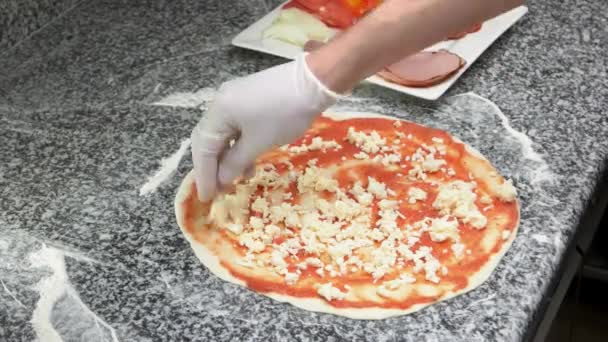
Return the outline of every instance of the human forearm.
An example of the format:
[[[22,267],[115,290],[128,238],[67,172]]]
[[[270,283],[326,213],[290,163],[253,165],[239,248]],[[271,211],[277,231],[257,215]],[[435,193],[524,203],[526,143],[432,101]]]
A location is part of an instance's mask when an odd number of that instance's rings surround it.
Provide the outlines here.
[[[362,80],[390,64],[406,56],[419,51],[445,38],[450,34],[491,18],[522,4],[525,0],[388,0],[360,22],[332,41],[309,55],[307,61],[314,74],[331,89],[340,92],[346,92]]]

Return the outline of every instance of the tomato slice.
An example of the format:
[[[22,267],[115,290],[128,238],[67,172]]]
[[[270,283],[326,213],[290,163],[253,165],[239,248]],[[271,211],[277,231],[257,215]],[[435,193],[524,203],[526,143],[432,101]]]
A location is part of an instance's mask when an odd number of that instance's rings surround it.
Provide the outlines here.
[[[314,15],[315,13],[313,12],[301,5],[297,2],[293,0],[288,2],[282,6],[282,9],[287,10],[285,9],[295,8],[299,9],[308,13],[310,13]]]
[[[333,27],[342,29],[347,28],[353,25],[357,17],[341,2],[345,0],[292,0],[283,6],[284,9],[293,8],[297,8],[313,14],[326,24]]]
[[[314,5],[310,2],[305,2],[311,0],[291,0],[282,7],[283,9],[296,8],[302,10],[311,14],[316,15],[318,14],[319,10],[322,5],[316,6]]]
[[[303,7],[313,12],[314,13],[318,13],[321,7],[325,6],[331,0],[294,0],[291,2],[296,2]]]
[[[342,0],[341,2],[349,9],[354,16],[359,17],[365,13],[366,7],[366,0]]]
[[[292,0],[283,5],[282,9],[296,8],[304,11],[310,13],[314,14],[315,13],[302,5],[298,2],[294,0]]]
[[[470,27],[463,31],[459,32],[453,34],[448,36],[448,39],[453,40],[459,39],[471,33],[475,33],[481,29],[482,25],[481,22]]]
[[[351,26],[356,22],[356,18],[350,10],[346,7],[339,1],[332,1],[328,2],[320,8],[318,14],[321,19],[327,24],[334,27],[343,29]]]

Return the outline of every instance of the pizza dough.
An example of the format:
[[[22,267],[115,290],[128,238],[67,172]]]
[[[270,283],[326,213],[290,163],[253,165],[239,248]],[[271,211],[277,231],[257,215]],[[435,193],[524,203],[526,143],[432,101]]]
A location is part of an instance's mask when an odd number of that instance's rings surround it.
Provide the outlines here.
[[[245,286],[274,299],[311,311],[324,312],[356,319],[379,319],[411,313],[432,304],[472,290],[487,279],[515,238],[519,220],[519,208],[512,185],[499,176],[489,162],[477,152],[446,133],[389,117],[366,113],[333,113],[324,115],[300,141],[260,157],[259,173],[263,175],[274,172],[271,167],[262,165],[271,161],[278,166],[286,157],[293,162],[291,170],[302,169],[291,185],[279,184],[280,178],[264,178],[266,194],[261,194],[259,184],[253,189],[243,184],[237,186],[235,194],[221,194],[211,205],[198,202],[191,173],[183,180],[176,197],[175,207],[178,224],[200,261],[214,274],[226,281]],[[285,223],[275,228],[271,216],[262,214],[262,199],[271,199],[278,189],[282,189],[276,207],[291,200],[286,186],[290,186],[298,200],[299,208],[306,206],[306,195],[314,197],[315,206],[322,202],[368,203],[366,196],[374,196],[374,205],[359,206],[359,210],[368,210],[355,215],[330,213],[333,220],[312,222],[328,225],[323,229],[317,229],[315,243],[329,241],[313,259],[302,236],[304,228],[298,230]],[[421,140],[435,143],[444,152],[417,162],[411,161],[407,174],[391,178],[377,176],[384,173],[391,174],[408,164],[405,157],[396,162],[396,146],[417,147]],[[395,241],[410,257],[393,258],[391,263],[378,265],[368,261],[356,267],[348,262],[379,255],[390,249],[392,236],[398,236]],[[359,197],[339,195],[341,187],[350,191],[356,187],[343,185],[345,179],[358,179],[360,171],[372,177]],[[365,238],[337,241],[342,233],[367,216],[378,219],[364,228]],[[330,171],[339,182],[320,182],[321,176],[306,192],[296,188],[308,186],[303,179],[307,173]],[[343,241],[367,241],[374,243],[351,248],[343,258],[332,259]],[[456,170],[447,169],[459,147],[463,156],[456,158],[470,171],[467,176],[455,165]],[[386,144],[390,139],[388,127],[394,127],[395,131],[411,129],[414,133]],[[353,123],[344,139],[315,138],[327,132],[345,131]],[[368,238],[376,226],[393,232],[379,235],[378,241]],[[312,153],[317,157],[342,155],[339,162],[317,158],[311,162],[306,153]],[[291,254],[279,249],[293,240],[301,241]],[[251,227],[259,225],[266,234],[256,239],[245,237],[258,231]],[[332,233],[332,221],[345,222],[353,223]],[[268,238],[268,231],[273,232],[265,245],[260,239]],[[413,155],[415,160],[422,151],[419,147]],[[363,154],[380,156],[365,160]]]

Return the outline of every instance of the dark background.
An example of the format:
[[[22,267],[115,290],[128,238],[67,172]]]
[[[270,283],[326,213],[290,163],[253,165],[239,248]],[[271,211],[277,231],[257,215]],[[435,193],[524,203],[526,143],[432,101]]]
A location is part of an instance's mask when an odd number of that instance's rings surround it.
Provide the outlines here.
[[[603,342],[608,341],[608,215],[604,214],[590,249],[583,257],[583,262],[576,276],[570,285],[566,296],[560,307],[546,340],[560,342],[572,341],[577,342]]]

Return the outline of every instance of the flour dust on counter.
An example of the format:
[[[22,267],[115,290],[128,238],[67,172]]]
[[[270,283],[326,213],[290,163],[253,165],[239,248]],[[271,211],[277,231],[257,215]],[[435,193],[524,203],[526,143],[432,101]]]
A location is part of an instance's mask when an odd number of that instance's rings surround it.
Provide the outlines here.
[[[454,97],[463,96],[475,97],[478,99],[485,102],[493,109],[493,113],[498,117],[505,131],[521,146],[521,150],[523,157],[533,163],[532,179],[532,183],[535,184],[546,182],[550,183],[556,181],[556,176],[549,168],[548,164],[544,159],[533,147],[533,141],[524,133],[516,130],[511,126],[507,117],[496,104],[474,93],[467,93],[465,94],[457,95]]]
[[[187,152],[191,144],[190,138],[189,138],[182,141],[178,150],[168,157],[161,160],[160,168],[148,179],[146,183],[141,186],[139,193],[140,196],[144,196],[153,192],[173,175],[177,169],[181,160]]]
[[[202,88],[194,92],[178,92],[170,94],[156,101],[151,103],[151,105],[158,106],[178,107],[191,108],[197,108],[206,109],[208,103],[212,101],[217,91],[213,88]]]
[[[102,318],[90,309],[82,300],[70,282],[66,266],[66,257],[85,263],[101,263],[77,252],[46,244],[31,236],[20,233],[14,234],[10,233],[0,237],[0,246],[6,244],[8,248],[0,248],[0,272],[6,266],[11,266],[9,276],[2,281],[0,290],[10,293],[14,302],[19,308],[27,311],[30,316],[29,322],[37,341],[60,342],[85,339],[94,342],[120,342],[116,330]],[[34,302],[22,302],[17,298],[25,295],[24,291],[33,291],[37,298]],[[12,282],[18,279],[27,279],[28,284],[21,283],[19,287],[14,288]],[[11,307],[11,303],[5,302],[6,306]],[[12,314],[17,314],[18,310],[14,310]],[[18,261],[25,256],[26,260]],[[24,265],[21,267],[13,267],[16,265]]]
[[[178,92],[172,93],[150,104],[154,106],[193,108],[198,108],[202,110],[200,115],[204,115],[202,111],[207,109],[208,104],[212,101],[216,93],[215,88],[205,88],[205,87],[193,92]],[[189,138],[182,141],[179,149],[170,156],[162,159],[160,168],[148,179],[146,183],[142,185],[139,191],[140,196],[144,196],[153,192],[171,177],[177,169],[181,160],[188,150],[191,143]],[[155,88],[155,92],[161,86],[160,82]]]
[[[118,342],[116,331],[87,307],[81,300],[69,282],[65,264],[65,254],[62,250],[42,244],[40,250],[30,255],[30,261],[33,267],[49,267],[52,273],[47,277],[40,280],[36,286],[40,296],[33,313],[31,323],[40,341],[59,342],[64,341],[60,332],[62,327],[71,328],[62,320],[66,317],[82,315],[78,325],[82,328],[88,326],[87,335],[91,334],[93,339],[96,335],[99,341],[103,341],[109,336],[112,342]]]

